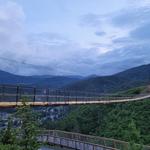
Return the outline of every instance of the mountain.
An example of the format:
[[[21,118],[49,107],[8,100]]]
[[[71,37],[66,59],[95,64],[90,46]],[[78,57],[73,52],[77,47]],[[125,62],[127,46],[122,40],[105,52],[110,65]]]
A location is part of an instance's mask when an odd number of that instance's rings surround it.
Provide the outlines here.
[[[94,91],[103,93],[107,93],[120,91],[129,89],[130,88],[147,85],[150,84],[150,64],[146,65],[144,65],[127,70],[110,76],[93,77],[78,81],[65,87],[67,89],[77,90],[84,91]]]
[[[57,88],[69,89],[73,90],[84,91],[93,91],[97,92],[104,93],[116,92],[140,86],[149,85],[150,83],[150,64],[146,65],[144,65],[127,70],[113,75],[107,76],[98,76],[94,75],[84,78],[80,76],[55,76],[51,75],[33,76],[25,76],[15,75],[4,71],[0,71],[0,84],[20,84],[34,86],[42,87]]]
[[[16,75],[3,71],[0,70],[0,84],[18,84],[34,86],[44,87],[55,88],[60,88],[67,85],[75,82],[81,79],[83,77],[77,76],[53,76],[49,75],[35,76],[24,76]]]

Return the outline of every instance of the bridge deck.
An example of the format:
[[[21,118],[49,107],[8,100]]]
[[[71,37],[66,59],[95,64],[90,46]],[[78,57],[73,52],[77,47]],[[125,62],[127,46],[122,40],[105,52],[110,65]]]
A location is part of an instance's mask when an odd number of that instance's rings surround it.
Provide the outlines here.
[[[150,94],[146,95],[130,95],[130,96],[111,94],[105,94],[89,92],[74,91],[64,90],[56,90],[40,88],[22,86],[8,85],[0,85],[0,107],[11,107],[22,106],[22,99],[25,98],[27,99],[26,105],[37,106],[46,106],[65,105],[70,105],[99,104],[101,104],[122,103],[132,101],[138,101],[150,98]]]
[[[48,100],[50,101],[36,101],[36,98],[34,102],[33,101],[29,102],[26,102],[26,105],[37,106],[47,106],[64,105],[76,105],[93,104],[104,104],[119,103],[130,102],[134,101],[138,101],[150,98],[150,95],[145,95],[147,96],[141,96],[133,98],[125,98],[123,97],[119,99],[120,98],[116,97],[116,100],[114,96],[112,100],[111,97],[108,99],[104,100],[104,96],[102,99],[101,97],[97,98],[93,98],[93,100],[88,100],[87,98],[87,101],[85,96],[84,100],[72,100],[70,96],[69,100],[65,100],[65,101],[60,99],[60,100],[55,99],[55,101],[50,99]],[[1,101],[0,103],[0,107],[12,107],[21,106],[23,105],[21,101],[15,102],[17,101],[13,102]]]

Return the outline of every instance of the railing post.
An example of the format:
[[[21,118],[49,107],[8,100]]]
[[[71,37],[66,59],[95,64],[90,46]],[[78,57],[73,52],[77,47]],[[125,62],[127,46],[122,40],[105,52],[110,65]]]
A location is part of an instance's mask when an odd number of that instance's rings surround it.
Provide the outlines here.
[[[16,93],[16,105],[19,99],[19,86],[17,86]]]
[[[0,99],[2,101],[3,101],[2,92],[3,86],[1,84],[1,91],[0,96],[1,94]]]
[[[60,92],[58,88],[57,93],[57,100],[59,103],[60,99]]]
[[[47,96],[46,99],[48,103],[49,100],[49,88],[47,88],[47,93],[46,91]]]
[[[34,88],[33,95],[34,93],[33,102],[35,102],[36,98],[36,88]]]
[[[22,89],[20,85],[19,87],[19,98],[22,99],[22,95],[21,92],[22,94]]]
[[[77,141],[75,139],[75,149],[77,149]]]
[[[103,145],[106,146],[107,146],[107,145],[104,139],[103,140]]]
[[[54,100],[55,103],[57,100],[57,94],[56,90],[53,90]]]
[[[78,100],[77,91],[75,91],[76,102],[76,104]]]
[[[113,143],[114,148],[118,148],[116,146],[116,142],[114,140]]]
[[[2,101],[4,101],[5,93],[5,87],[6,86],[2,85]]]
[[[68,105],[70,101],[70,91],[68,91]]]

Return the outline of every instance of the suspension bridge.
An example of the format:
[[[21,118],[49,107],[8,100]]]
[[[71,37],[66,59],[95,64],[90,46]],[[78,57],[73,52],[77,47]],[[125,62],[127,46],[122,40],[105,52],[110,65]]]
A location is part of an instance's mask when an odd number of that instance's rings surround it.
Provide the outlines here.
[[[143,100],[148,99],[150,98],[150,94],[131,95],[127,96],[123,94],[105,94],[94,92],[87,92],[75,91],[63,89],[56,89],[42,88],[30,87],[22,85],[8,85],[4,84],[6,85],[0,85],[0,108],[7,108],[21,106],[23,105],[22,100],[26,98],[27,100],[26,105],[37,106],[50,106],[69,105],[73,105],[96,104],[105,104],[122,103],[134,101],[139,101]],[[97,137],[86,135],[75,133],[68,133],[70,132],[51,130],[53,131],[41,131],[38,137],[39,142],[45,142],[49,144],[52,144],[79,150],[113,150],[126,149],[129,145],[129,143],[113,139],[110,139],[102,137]],[[144,150],[150,150],[150,146],[144,146]]]
[[[148,99],[150,98],[150,94],[134,95],[127,96],[122,94],[104,94],[93,92],[86,92],[66,90],[56,89],[43,88],[29,87],[21,85],[0,85],[0,107],[14,107],[23,105],[22,103],[22,99],[27,99],[26,105],[37,106],[49,106],[68,105],[75,105],[94,104],[103,104],[122,103],[134,101],[139,101],[143,100]]]

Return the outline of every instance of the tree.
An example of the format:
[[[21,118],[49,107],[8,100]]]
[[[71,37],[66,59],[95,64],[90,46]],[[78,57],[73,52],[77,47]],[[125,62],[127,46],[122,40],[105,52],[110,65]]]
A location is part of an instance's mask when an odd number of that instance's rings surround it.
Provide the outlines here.
[[[37,116],[34,112],[30,107],[31,106],[26,105],[26,100],[25,100],[21,103],[23,103],[23,106],[18,107],[17,110],[16,114],[15,115],[20,121],[20,127],[18,131],[18,135],[19,137],[18,141],[19,141],[18,143],[23,150],[37,150],[37,149],[39,145],[37,141],[37,131],[38,127],[37,124],[37,119],[36,121]]]
[[[0,150],[21,150],[21,148],[19,146],[15,145],[8,145],[10,144],[6,145],[1,145],[0,143]]]
[[[2,132],[1,139],[1,143],[5,145],[10,144],[12,145],[15,144],[16,140],[16,135],[14,130],[13,129],[12,125],[12,121],[9,117],[7,128]]]
[[[134,121],[132,120],[128,127],[129,127],[128,130],[129,145],[129,150],[142,150],[142,145],[139,143],[141,143],[140,138],[140,132],[136,127],[136,125]],[[138,143],[140,144],[135,144]]]

